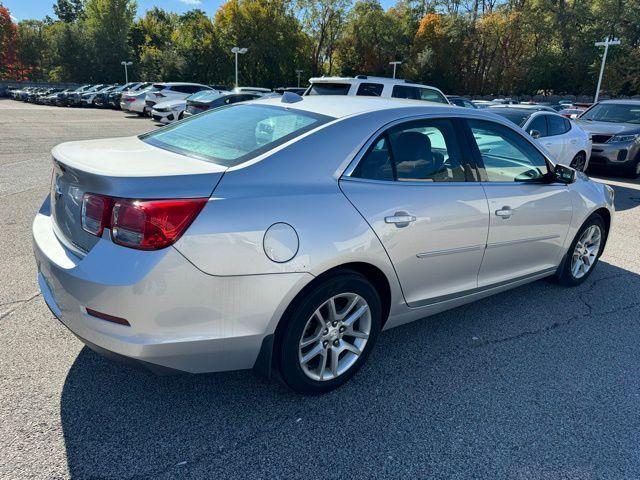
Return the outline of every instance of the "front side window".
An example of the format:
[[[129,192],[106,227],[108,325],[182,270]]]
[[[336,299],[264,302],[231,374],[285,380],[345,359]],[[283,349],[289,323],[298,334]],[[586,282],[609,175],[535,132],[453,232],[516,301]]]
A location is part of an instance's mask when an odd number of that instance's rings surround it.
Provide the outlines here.
[[[393,180],[401,182],[464,182],[466,178],[462,157],[455,131],[450,120],[438,119],[411,122],[392,128],[380,137],[361,161],[352,176],[377,180]]]
[[[241,103],[216,109],[203,114],[194,116],[182,122],[139,136],[141,140],[154,146],[225,166],[233,166],[266,152],[298,136],[331,120],[331,117],[294,109],[263,105],[249,105]]]
[[[549,172],[545,157],[537,149],[518,134],[507,127],[491,122],[479,120],[469,120],[468,122],[482,159],[488,182],[516,182],[539,181]]]
[[[361,96],[381,96],[383,88],[383,84],[371,83],[361,83],[358,88],[356,95]]]
[[[546,115],[538,115],[532,120],[527,129],[528,134],[532,134],[537,131],[540,137],[546,137],[548,134],[547,123],[546,118],[545,120]]]

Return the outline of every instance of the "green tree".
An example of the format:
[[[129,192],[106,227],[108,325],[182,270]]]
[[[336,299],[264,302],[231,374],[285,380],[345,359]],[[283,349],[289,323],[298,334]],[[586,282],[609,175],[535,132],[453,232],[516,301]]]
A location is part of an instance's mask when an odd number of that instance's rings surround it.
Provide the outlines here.
[[[72,23],[81,18],[84,12],[84,0],[56,0],[53,6],[54,14],[63,22],[68,23]]]
[[[303,33],[299,22],[289,7],[287,0],[229,0],[218,11],[215,17],[215,28],[222,54],[221,64],[216,65],[221,79],[230,84],[233,83],[234,59],[230,49],[235,46],[248,48],[248,52],[240,60],[240,83],[271,87],[295,84],[295,68],[308,69],[309,52],[307,38]]]
[[[121,61],[130,59],[131,50],[127,41],[136,12],[136,4],[134,0],[87,0],[85,18],[83,22],[87,40],[87,47],[91,54],[90,72],[93,81],[111,82],[123,80]]]

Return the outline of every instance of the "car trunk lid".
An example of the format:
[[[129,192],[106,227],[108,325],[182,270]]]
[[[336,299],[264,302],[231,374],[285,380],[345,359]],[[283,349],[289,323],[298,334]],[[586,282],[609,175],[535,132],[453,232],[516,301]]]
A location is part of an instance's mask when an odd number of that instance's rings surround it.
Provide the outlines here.
[[[70,250],[81,256],[89,252],[98,241],[97,237],[83,230],[81,222],[83,197],[85,193],[101,194],[119,198],[143,199],[209,198],[227,168],[206,161],[192,158],[158,148],[143,142],[136,137],[122,138],[64,143],[53,149],[53,174],[51,190],[51,200],[54,229],[57,236]]]

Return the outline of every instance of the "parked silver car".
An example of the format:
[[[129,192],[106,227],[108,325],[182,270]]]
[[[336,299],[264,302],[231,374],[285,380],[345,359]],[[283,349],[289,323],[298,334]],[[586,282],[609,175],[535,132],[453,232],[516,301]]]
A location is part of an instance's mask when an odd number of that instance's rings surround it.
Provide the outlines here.
[[[33,233],[40,288],[52,312],[85,343],[99,352],[135,360],[150,368],[200,372],[255,368],[268,375],[276,368],[286,385],[301,393],[321,393],[340,386],[361,367],[381,331],[551,275],[564,285],[578,285],[591,274],[606,243],[614,210],[612,189],[566,166],[555,165],[524,131],[501,117],[481,111],[403,100],[357,97],[301,97],[286,94],[281,98],[265,99],[219,108],[138,137],[62,143],[53,149],[54,174],[51,193],[34,220]]]

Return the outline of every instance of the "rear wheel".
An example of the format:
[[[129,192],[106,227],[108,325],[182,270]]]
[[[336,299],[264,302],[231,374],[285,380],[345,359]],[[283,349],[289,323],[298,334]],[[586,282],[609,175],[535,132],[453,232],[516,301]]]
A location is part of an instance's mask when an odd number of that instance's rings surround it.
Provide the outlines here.
[[[305,394],[318,394],[330,391],[342,385],[356,373],[365,361],[377,338],[381,327],[381,303],[378,293],[366,278],[356,272],[344,272],[332,276],[323,281],[293,307],[289,315],[283,321],[288,322],[277,343],[277,360],[282,379],[294,391]]]
[[[580,152],[575,155],[570,164],[570,168],[571,167],[578,171],[583,172],[585,171],[586,161],[586,155],[584,152]]]
[[[594,269],[602,252],[606,236],[606,231],[603,219],[600,215],[594,214],[584,223],[574,239],[567,253],[567,256],[556,278],[560,284],[567,286],[576,286],[581,284],[590,276]]]

